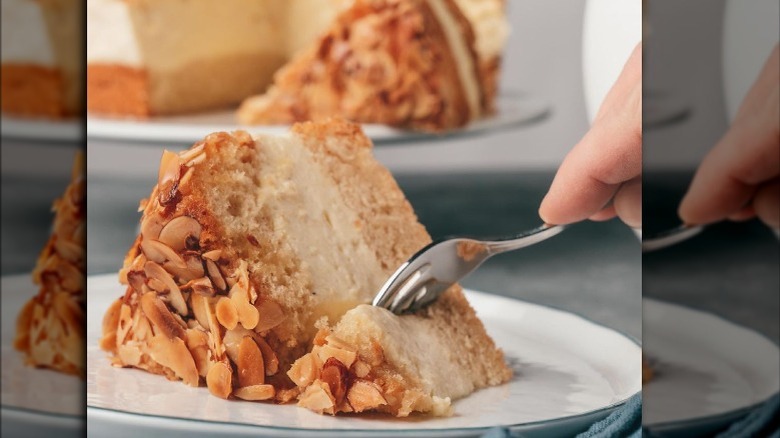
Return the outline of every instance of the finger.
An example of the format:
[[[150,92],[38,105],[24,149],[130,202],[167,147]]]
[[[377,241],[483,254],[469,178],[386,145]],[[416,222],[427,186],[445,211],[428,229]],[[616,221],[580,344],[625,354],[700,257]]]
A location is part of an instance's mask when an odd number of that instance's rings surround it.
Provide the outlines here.
[[[752,205],[745,207],[738,211],[729,215],[728,218],[729,220],[739,222],[746,221],[756,217],[756,213]]]
[[[613,218],[617,215],[615,210],[614,205],[611,204],[606,207],[588,218],[589,220],[600,222],[609,220]]]
[[[613,203],[616,212],[623,222],[633,228],[641,228],[642,224],[642,186],[641,175],[623,184],[617,192],[614,198]]]
[[[780,178],[775,180],[760,187],[757,191],[753,200],[753,207],[759,219],[767,225],[775,229],[780,228]]]
[[[732,126],[723,138],[703,160],[679,208],[679,214],[683,221],[690,224],[704,224],[721,220],[738,211],[750,201],[759,185],[780,175],[780,156],[778,156],[778,142],[777,131],[770,126],[760,125],[750,121]]]
[[[593,126],[583,138],[566,157],[560,167],[548,192],[540,205],[539,214],[546,223],[565,224],[587,219],[604,209],[622,183],[639,175],[641,171],[641,43],[634,51],[615,84],[608,94],[600,109]]]

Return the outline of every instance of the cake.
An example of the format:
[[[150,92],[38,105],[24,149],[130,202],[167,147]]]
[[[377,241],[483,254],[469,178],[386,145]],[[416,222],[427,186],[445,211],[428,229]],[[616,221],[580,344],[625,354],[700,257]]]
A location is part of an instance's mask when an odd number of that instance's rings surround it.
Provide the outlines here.
[[[40,255],[33,273],[33,282],[39,286],[39,293],[26,303],[17,319],[14,347],[24,354],[26,363],[32,366],[49,368],[66,373],[83,375],[85,346],[85,242],[84,162],[83,155],[78,154],[72,172],[72,179],[63,196],[54,202],[55,219],[52,234]]]
[[[244,123],[286,123],[334,114],[358,121],[367,121],[436,131],[459,125],[492,109],[496,91],[500,60],[508,29],[502,0],[300,0],[280,1],[202,0],[194,4],[177,0],[89,0],[88,5],[87,71],[88,109],[94,114],[142,117],[186,113],[234,106],[246,99],[237,117]],[[326,47],[336,31],[355,28],[363,30],[367,39],[391,39],[410,48],[391,53],[382,45],[373,48],[353,39],[338,38],[361,56],[348,56],[352,63],[373,62],[378,69],[383,59],[393,65],[395,79],[388,83],[352,78],[360,88],[360,95],[349,98],[325,85],[327,81],[342,82],[348,78],[336,68],[319,71],[318,49]],[[431,71],[444,81],[431,88]],[[249,98],[264,93],[276,75],[275,86],[266,96]],[[387,97],[390,89],[403,82],[405,88]],[[354,22],[356,18],[375,13],[379,17]],[[385,21],[399,18],[404,27]],[[314,73],[318,79],[311,85],[309,75]],[[441,59],[446,65],[430,65]]]
[[[83,107],[83,96],[82,77],[83,73],[82,44],[83,36],[82,3],[75,0],[4,0],[0,3],[2,7],[2,52],[0,91],[3,114],[16,117],[56,119],[78,115]]]
[[[507,382],[511,371],[456,285],[440,301],[415,315],[397,317],[382,309],[366,306],[395,268],[431,240],[389,172],[373,159],[370,142],[357,125],[341,120],[295,124],[288,136],[250,136],[247,132],[213,133],[183,153],[164,152],[156,185],[142,205],[141,231],[127,255],[119,279],[127,288],[105,314],[101,347],[108,351],[115,366],[140,368],[196,387],[204,383],[217,397],[299,403],[319,412],[335,413],[348,411],[349,396],[356,400],[352,411],[381,411],[403,416],[415,411],[446,415],[450,401],[485,386]],[[412,328],[432,343],[429,350],[399,350],[410,335],[401,329]],[[312,397],[319,397],[312,384],[335,396],[332,407],[320,409],[321,403],[312,403]],[[360,396],[371,387],[386,401],[379,405],[360,404]],[[336,366],[345,380],[326,391],[331,366]],[[420,368],[422,375],[408,367],[411,362]],[[441,385],[444,378],[452,382],[451,389]],[[382,336],[372,334],[387,329]]]

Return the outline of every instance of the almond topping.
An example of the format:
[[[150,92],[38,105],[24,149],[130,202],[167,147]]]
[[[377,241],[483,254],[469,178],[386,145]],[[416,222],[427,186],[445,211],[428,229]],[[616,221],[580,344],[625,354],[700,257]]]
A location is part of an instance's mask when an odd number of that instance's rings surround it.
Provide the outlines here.
[[[325,413],[334,414],[335,402],[333,397],[330,393],[328,385],[321,381],[317,380],[307,387],[303,394],[300,396],[298,405],[309,409],[319,413]]]
[[[173,219],[164,226],[161,231],[157,240],[170,247],[175,251],[181,251],[194,245],[188,242],[199,242],[201,231],[201,226],[198,221],[188,216],[180,216]]]
[[[212,365],[207,374],[206,380],[209,391],[214,395],[220,398],[227,399],[232,391],[232,373],[229,365],[222,362],[217,362]]]
[[[377,385],[371,382],[364,380],[356,380],[347,393],[347,398],[354,411],[358,413],[367,410],[374,409],[387,403],[381,392],[381,388]]]
[[[203,259],[208,259],[217,262],[220,258],[222,254],[222,250],[212,250],[202,254]]]
[[[287,374],[290,379],[299,387],[304,387],[308,386],[318,378],[318,370],[313,355],[310,353],[303,356],[294,362]]]
[[[187,385],[194,386],[198,386],[199,380],[199,375],[193,358],[183,340],[179,338],[166,338],[165,336],[155,335],[148,343],[149,349],[149,353],[153,360],[173,370],[176,376],[182,379]]]
[[[234,395],[238,398],[245,400],[252,401],[268,400],[274,397],[275,393],[274,387],[269,384],[261,384],[259,385],[255,385],[237,388],[234,392]]]
[[[259,316],[259,323],[254,327],[254,331],[261,332],[272,329],[282,323],[285,319],[285,315],[280,305],[273,300],[265,298],[266,299],[258,299],[255,303]]]
[[[184,269],[188,268],[183,259],[171,248],[159,241],[151,239],[147,240],[145,239],[141,241],[141,249],[146,257],[150,260],[160,264],[170,261],[173,264],[178,268]]]
[[[265,366],[266,375],[270,376],[274,375],[278,372],[279,366],[279,362],[277,356],[265,340],[261,337],[256,335],[254,338],[261,350],[263,355]]]
[[[165,205],[175,198],[180,175],[180,171],[181,161],[178,155],[172,152],[165,150],[162,157],[158,174],[158,191],[159,189],[158,199],[161,205]]]
[[[209,297],[215,296],[215,291],[212,284],[210,279],[207,277],[202,277],[197,279],[192,280],[185,284],[181,286],[181,289],[187,290],[191,290],[195,293],[201,295]]]
[[[153,293],[146,293],[141,296],[140,301],[141,307],[145,315],[152,323],[156,329],[169,338],[184,338],[185,335],[184,330],[175,319],[163,302]]]
[[[171,275],[160,265],[152,261],[147,261],[144,265],[144,271],[147,277],[156,279],[163,283],[168,292],[169,298],[171,303],[178,313],[185,316],[189,313],[184,299],[178,286]]]
[[[140,234],[144,240],[157,240],[163,227],[162,223],[163,221],[162,217],[157,213],[153,213],[144,216],[141,223]]]
[[[216,317],[220,324],[229,330],[233,330],[236,326],[238,324],[239,318],[237,311],[231,299],[224,297],[220,297],[215,308]]]
[[[256,385],[261,385],[265,383],[265,373],[263,357],[259,348],[253,339],[248,336],[244,336],[239,344],[236,363],[238,374],[238,383],[240,387],[244,387]]]
[[[352,365],[356,358],[356,353],[352,351],[333,347],[328,344],[321,346],[317,349],[317,353],[321,362],[326,363],[328,359],[334,357],[339,360],[342,364],[348,368]]]
[[[331,393],[333,395],[336,405],[340,405],[344,400],[349,383],[349,375],[347,367],[337,359],[331,356],[325,363],[320,374],[320,379],[328,385]]]
[[[206,265],[208,274],[214,285],[217,290],[221,292],[227,290],[227,285],[218,267],[214,261],[208,258],[205,258]]]

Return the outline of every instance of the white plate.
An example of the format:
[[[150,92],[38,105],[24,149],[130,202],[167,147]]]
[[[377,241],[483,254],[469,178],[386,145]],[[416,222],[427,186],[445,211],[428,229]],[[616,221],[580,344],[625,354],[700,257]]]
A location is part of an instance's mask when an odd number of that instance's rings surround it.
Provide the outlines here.
[[[180,142],[188,145],[201,139],[211,132],[246,129],[251,132],[281,135],[289,131],[289,125],[242,126],[235,120],[235,110],[224,111],[192,115],[159,117],[146,120],[102,118],[91,114],[87,121],[87,135],[91,139],[121,140],[139,142]],[[363,125],[364,132],[377,144],[400,143],[421,140],[448,137],[454,135],[478,134],[513,127],[543,118],[549,110],[549,104],[540,99],[518,93],[505,93],[498,98],[496,114],[474,122],[462,129],[442,135],[429,134],[393,128],[385,125],[371,124]]]
[[[454,403],[455,415],[448,418],[423,418],[396,419],[384,415],[364,416],[321,416],[296,406],[222,400],[210,395],[206,388],[191,388],[139,370],[113,368],[109,364],[105,353],[96,346],[100,333],[102,316],[112,300],[121,295],[122,289],[113,274],[88,278],[88,342],[87,411],[89,427],[97,435],[110,432],[114,436],[131,436],[165,429],[166,435],[179,433],[191,437],[218,433],[222,436],[300,436],[314,433],[335,436],[377,434],[388,436],[407,435],[436,436],[446,434],[472,435],[494,425],[511,425],[526,432],[551,433],[569,435],[604,417],[641,389],[641,349],[636,342],[621,334],[567,312],[478,292],[467,292],[469,298],[492,337],[505,352],[516,373],[515,378],[508,384],[479,391]]]
[[[63,121],[45,120],[25,119],[2,116],[1,120],[3,137],[33,140],[43,140],[67,142],[82,142],[84,134],[82,123],[78,120],[74,119]]]
[[[693,428],[715,428],[733,421],[751,407],[766,400],[780,390],[780,351],[777,345],[758,333],[736,325],[715,315],[651,299],[643,299],[643,344],[646,356],[653,364],[656,376],[643,387],[643,424],[658,430],[689,430]]]
[[[16,331],[15,323],[22,306],[37,293],[37,287],[32,283],[30,274],[3,276],[0,280],[2,307],[2,352],[0,356],[2,367],[1,402],[2,406],[3,434],[24,432],[22,436],[51,436],[52,431],[68,436],[80,434],[80,428],[83,422],[84,408],[84,380],[78,377],[49,370],[32,368],[24,365],[23,356],[11,346]]]

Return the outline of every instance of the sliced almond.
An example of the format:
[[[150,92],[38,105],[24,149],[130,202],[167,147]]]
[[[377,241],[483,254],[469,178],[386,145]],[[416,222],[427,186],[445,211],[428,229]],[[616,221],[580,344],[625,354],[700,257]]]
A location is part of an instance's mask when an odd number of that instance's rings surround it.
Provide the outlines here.
[[[210,329],[209,320],[206,308],[209,304],[207,299],[204,296],[196,294],[191,294],[190,297],[191,307],[194,315],[198,323],[207,330]]]
[[[186,290],[192,290],[193,293],[209,297],[213,297],[216,293],[211,281],[208,277],[203,277],[196,279],[192,280],[181,286],[181,289]]]
[[[58,237],[54,242],[55,251],[64,259],[74,263],[78,263],[83,260],[85,251],[83,245],[68,241]]]
[[[175,251],[181,251],[188,248],[197,247],[190,242],[199,242],[199,240],[202,228],[198,221],[188,216],[180,216],[173,219],[164,226],[161,231],[157,240],[170,247]]]
[[[284,321],[285,315],[280,305],[271,299],[265,298],[260,298],[255,303],[255,307],[257,308],[259,319],[258,323],[254,328],[255,331],[262,332],[276,327]]]
[[[242,387],[257,385],[261,385],[265,383],[265,370],[263,356],[259,348],[251,336],[245,336],[239,344],[236,364],[238,375],[238,385]]]
[[[159,332],[169,338],[173,338],[177,337],[183,339],[185,335],[184,330],[181,326],[175,319],[163,302],[153,293],[146,293],[141,296],[140,301],[141,307],[145,315]]]
[[[153,261],[147,261],[144,266],[144,271],[147,277],[156,279],[163,283],[167,289],[170,301],[177,313],[184,316],[188,314],[186,303],[178,286],[171,275],[157,263]]]
[[[187,266],[183,259],[171,248],[159,241],[151,239],[147,240],[145,239],[141,241],[141,249],[146,257],[150,260],[162,265],[167,261],[175,265],[177,268],[186,269]]]
[[[184,381],[187,385],[194,386],[198,386],[199,380],[199,375],[193,358],[189,350],[182,339],[178,338],[170,338],[160,335],[155,335],[148,343],[150,355],[154,361],[173,370],[176,376]]]
[[[313,355],[310,353],[303,356],[294,362],[287,374],[290,379],[299,387],[306,387],[313,383],[319,376],[319,369],[316,365]]]
[[[262,337],[258,335],[254,335],[255,340],[259,346],[262,352],[265,364],[266,375],[270,376],[274,375],[278,372],[279,368],[279,361],[277,356],[273,350],[266,341]]]
[[[157,240],[163,227],[163,219],[158,213],[154,212],[144,216],[142,220],[140,230],[140,234],[144,240]]]
[[[203,253],[202,256],[204,259],[208,259],[214,261],[214,262],[218,262],[222,254],[222,250],[216,249],[218,250],[213,250]]]
[[[209,391],[214,395],[227,400],[232,391],[232,373],[229,365],[222,362],[217,362],[212,365],[207,374],[206,380]]]
[[[185,165],[189,163],[200,155],[205,153],[205,148],[203,142],[193,145],[191,148],[180,153],[179,156],[181,160]]]
[[[206,377],[208,371],[210,366],[209,356],[208,335],[203,331],[195,329],[188,329],[186,332],[186,344],[191,353],[195,363],[198,373],[202,377]]]
[[[347,398],[354,411],[359,413],[366,410],[375,409],[380,406],[387,404],[380,387],[374,383],[366,380],[356,380],[352,385],[347,393]]]
[[[166,205],[175,198],[180,175],[181,160],[178,155],[172,152],[165,150],[162,157],[158,174],[158,191],[159,189],[158,200],[161,205]]]
[[[322,346],[317,349],[317,353],[321,362],[326,363],[329,358],[337,358],[342,364],[348,368],[352,366],[357,356],[355,352],[331,346],[327,344]]]
[[[206,258],[205,261],[207,269],[208,275],[216,289],[221,292],[227,290],[227,285],[223,276],[215,262],[213,260]]]
[[[307,387],[303,394],[300,396],[298,405],[319,413],[325,413],[334,414],[335,402],[327,384],[319,380],[317,380]]]
[[[261,384],[260,385],[256,385],[237,388],[234,392],[234,395],[238,398],[250,401],[255,401],[268,400],[273,398],[275,394],[275,390],[272,384]]]
[[[336,358],[330,357],[325,363],[320,374],[320,379],[328,385],[336,405],[340,405],[344,400],[349,383],[349,373],[347,367]]]
[[[216,317],[220,324],[228,330],[233,330],[239,322],[239,318],[238,313],[231,299],[223,296],[218,299],[215,309]]]
[[[360,360],[356,360],[353,366],[353,370],[355,374],[358,378],[365,378],[370,373],[371,369],[370,365]]]

